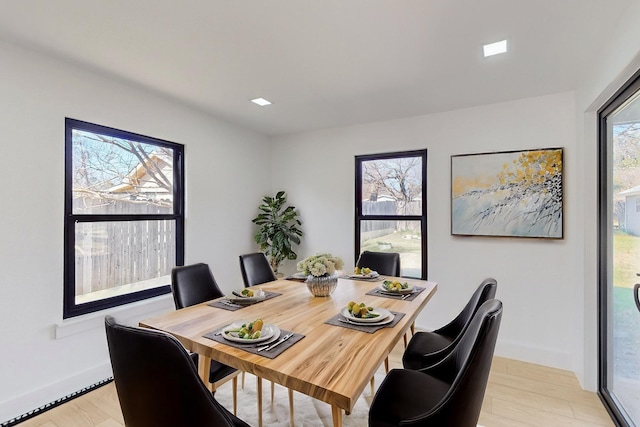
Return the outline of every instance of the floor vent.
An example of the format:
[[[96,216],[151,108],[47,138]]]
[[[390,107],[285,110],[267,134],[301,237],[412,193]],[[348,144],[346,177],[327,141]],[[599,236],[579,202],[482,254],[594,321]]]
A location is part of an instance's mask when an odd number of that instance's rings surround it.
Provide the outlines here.
[[[11,427],[27,420],[67,402],[105,385],[113,381],[112,377],[98,382],[54,401],[14,418],[0,424],[0,427]]]

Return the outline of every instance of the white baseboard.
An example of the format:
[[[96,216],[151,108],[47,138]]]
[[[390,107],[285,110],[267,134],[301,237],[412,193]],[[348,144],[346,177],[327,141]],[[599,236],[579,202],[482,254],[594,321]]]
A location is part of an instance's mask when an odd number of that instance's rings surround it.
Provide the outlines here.
[[[563,352],[552,349],[547,349],[524,344],[498,340],[495,351],[495,355],[507,358],[519,360],[574,372],[573,371],[573,365],[572,354],[568,352]]]
[[[0,422],[4,423],[13,419],[57,400],[63,397],[76,392],[82,389],[111,377],[112,371],[110,363],[106,362],[95,367],[46,385],[36,389],[30,390],[29,393],[13,397],[0,403]]]
[[[16,396],[4,401],[0,402],[0,424],[27,413],[111,377],[112,371],[110,362],[108,358],[103,361],[97,361],[97,365],[86,370],[62,377],[55,381],[32,390],[25,394]],[[109,314],[115,316],[119,323],[136,325],[140,319],[174,310],[172,295],[168,294],[145,300],[63,321],[55,326],[55,340],[64,340],[68,337],[97,330],[104,330],[104,315]]]
[[[570,371],[574,373],[574,362],[572,353],[559,351],[554,349],[543,348],[515,342],[502,340],[498,336],[498,340],[494,354],[498,356],[522,361]],[[433,330],[433,328],[425,328],[420,325],[415,325],[421,330]]]

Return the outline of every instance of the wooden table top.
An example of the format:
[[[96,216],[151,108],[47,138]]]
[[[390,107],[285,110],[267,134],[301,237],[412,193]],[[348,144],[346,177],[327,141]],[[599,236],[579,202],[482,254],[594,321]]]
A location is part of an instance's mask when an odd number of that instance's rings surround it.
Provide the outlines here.
[[[381,283],[340,279],[336,290],[330,297],[313,297],[304,283],[284,280],[279,280],[252,287],[283,294],[277,297],[234,311],[215,308],[203,303],[140,322],[140,326],[161,330],[172,334],[189,350],[321,400],[347,411],[351,410],[371,378],[398,341],[410,327],[419,313],[436,291],[437,285],[433,282],[402,278],[401,281],[426,288],[412,301],[373,296],[364,294]],[[272,360],[202,337],[207,333],[225,326],[234,321],[243,319],[251,321],[259,318],[284,329],[305,335],[303,339]],[[370,306],[406,313],[395,327],[381,329],[372,334],[323,323],[346,307],[349,301],[363,302]]]

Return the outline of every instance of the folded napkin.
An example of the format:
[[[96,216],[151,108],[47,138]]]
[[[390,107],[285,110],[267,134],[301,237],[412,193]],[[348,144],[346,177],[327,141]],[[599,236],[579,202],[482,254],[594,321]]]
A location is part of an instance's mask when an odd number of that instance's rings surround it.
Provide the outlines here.
[[[209,332],[203,336],[203,337],[237,348],[241,349],[250,353],[259,355],[271,359],[275,358],[306,336],[285,330],[281,330],[280,336],[276,339],[272,339],[259,343],[245,344],[227,340],[222,336],[221,332],[223,328]],[[258,351],[259,349],[268,345],[276,343],[290,333],[293,335],[285,341],[273,348],[269,350]]]
[[[380,297],[384,297],[394,299],[402,299],[407,294],[392,294],[381,290],[381,289],[377,287],[365,293],[367,295],[371,295]],[[414,286],[412,293],[410,293],[408,297],[404,298],[405,301],[411,301],[415,299],[420,293],[426,289],[425,287]]]
[[[388,324],[382,325],[372,325],[365,323],[360,323],[348,322],[343,315],[339,313],[323,323],[331,325],[343,327],[369,333],[373,333],[383,328],[388,327],[393,328],[405,315],[405,313],[390,311],[394,316],[394,320]]]
[[[278,296],[283,295],[280,293],[264,291],[265,295],[265,299],[251,303],[237,304],[232,302],[225,298],[217,300],[208,304],[208,305],[212,307],[219,308],[231,311],[235,311],[243,308],[247,306],[259,303]]]

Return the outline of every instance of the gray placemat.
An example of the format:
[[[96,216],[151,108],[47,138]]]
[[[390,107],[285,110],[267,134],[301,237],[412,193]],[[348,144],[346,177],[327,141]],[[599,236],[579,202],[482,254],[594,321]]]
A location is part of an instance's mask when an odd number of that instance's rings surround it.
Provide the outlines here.
[[[349,275],[343,275],[339,278],[350,280],[364,281],[371,282],[376,282],[386,280],[384,279],[386,278],[381,275],[375,277],[369,278],[359,278],[349,277]]]
[[[265,297],[263,300],[259,301],[249,304],[236,304],[231,302],[225,298],[207,304],[212,307],[219,308],[231,311],[235,311],[251,305],[257,304],[272,298],[283,295],[280,293],[265,291]]]
[[[241,349],[250,353],[259,355],[267,358],[274,359],[306,336],[285,330],[281,330],[279,338],[256,344],[245,344],[239,343],[225,339],[220,333],[223,328],[208,332],[204,337],[232,347]],[[292,336],[272,349],[269,350],[257,351],[261,348],[268,345],[277,343],[280,339],[284,338],[287,334],[292,334]]]
[[[305,282],[306,281],[306,277],[302,277],[294,275],[291,275],[287,277],[284,279],[286,280],[301,282]]]
[[[369,333],[373,333],[383,328],[387,327],[391,328],[395,326],[405,315],[405,313],[390,311],[391,313],[395,315],[393,321],[385,325],[374,325],[358,324],[351,322],[347,321],[343,315],[339,313],[323,323],[331,325],[343,327]]]
[[[415,299],[420,293],[427,288],[415,286],[412,293],[408,294],[394,294],[386,293],[382,291],[377,287],[367,292],[366,295],[371,295],[380,297],[384,297],[394,299],[398,299],[407,301],[411,301]],[[409,295],[405,299],[405,295]]]

